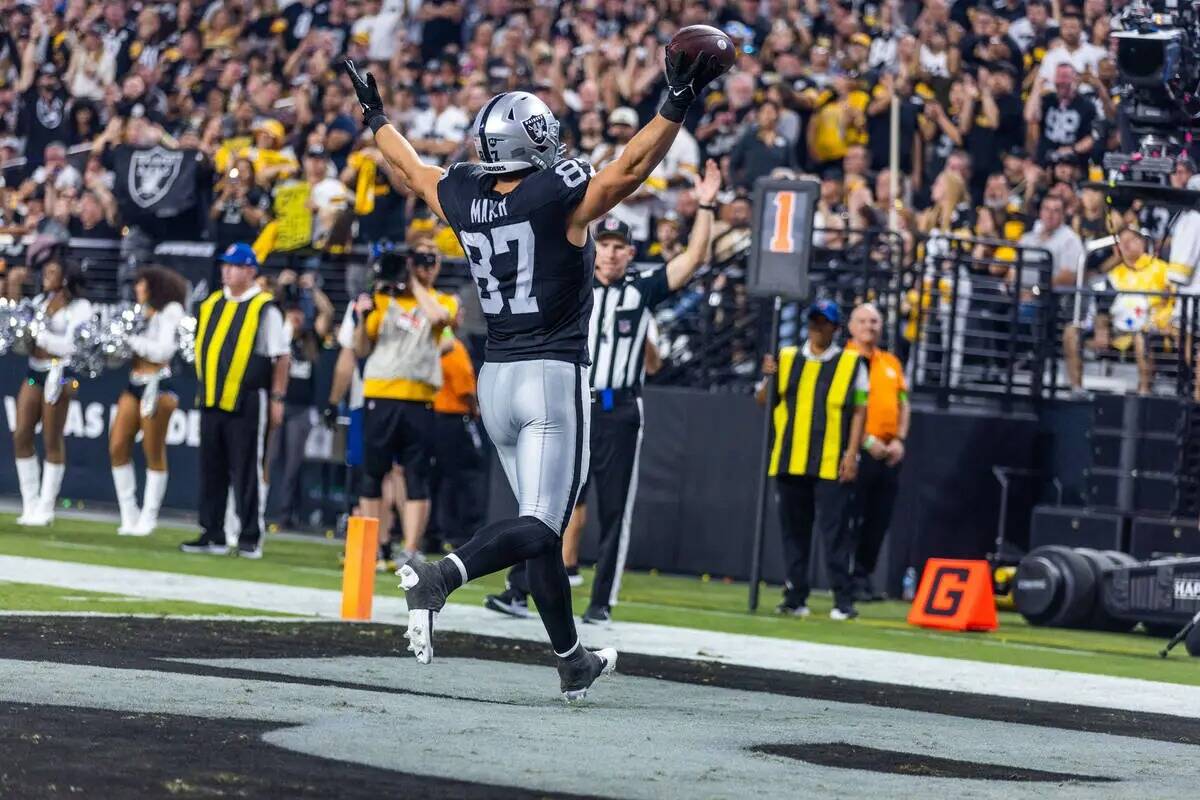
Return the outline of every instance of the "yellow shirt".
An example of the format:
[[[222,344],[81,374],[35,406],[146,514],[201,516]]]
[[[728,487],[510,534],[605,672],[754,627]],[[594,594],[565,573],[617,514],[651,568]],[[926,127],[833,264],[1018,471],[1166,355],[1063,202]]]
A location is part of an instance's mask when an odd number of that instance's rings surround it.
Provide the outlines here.
[[[431,384],[406,378],[364,378],[363,390],[365,397],[432,402],[437,394],[437,388]],[[377,341],[384,317],[390,305],[395,304],[403,311],[401,326],[405,318],[414,320],[418,311],[417,301],[411,296],[394,297],[378,293],[374,295],[375,308],[368,314],[364,324],[367,336],[373,342]],[[432,295],[441,306],[446,309],[452,320],[457,316],[458,302],[455,296],[431,290]]]
[[[1143,253],[1132,267],[1122,262],[1111,269],[1106,276],[1112,288],[1121,293],[1161,293],[1163,294],[1147,294],[1148,324],[1159,331],[1168,331],[1171,327],[1172,299],[1161,295],[1171,292],[1172,285],[1169,279],[1167,262]]]

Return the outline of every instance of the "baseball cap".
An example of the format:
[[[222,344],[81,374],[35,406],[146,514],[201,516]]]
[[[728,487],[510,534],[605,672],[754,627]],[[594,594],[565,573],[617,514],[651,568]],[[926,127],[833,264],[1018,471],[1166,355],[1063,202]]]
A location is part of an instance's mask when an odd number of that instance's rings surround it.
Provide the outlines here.
[[[808,308],[807,318],[822,317],[835,325],[840,324],[840,311],[838,305],[832,300],[828,299],[824,299],[813,302]]]
[[[632,108],[626,106],[622,106],[614,109],[609,115],[608,120],[608,124],[613,125],[626,125],[630,127],[638,127],[638,116],[636,111]]]
[[[325,148],[319,144],[312,144],[306,149],[305,154],[306,156],[320,158],[325,158],[327,154]]]
[[[221,263],[239,266],[253,267],[258,270],[259,262],[253,250],[249,244],[242,242],[229,245],[220,258]]]
[[[1012,145],[1005,154],[1007,156],[1011,156],[1020,159],[1025,159],[1029,157],[1025,149],[1019,145]]]
[[[631,242],[631,234],[629,226],[618,218],[611,216],[607,216],[600,221],[597,225],[594,234],[594,238],[598,240],[608,237],[615,237],[620,239],[627,244]]]

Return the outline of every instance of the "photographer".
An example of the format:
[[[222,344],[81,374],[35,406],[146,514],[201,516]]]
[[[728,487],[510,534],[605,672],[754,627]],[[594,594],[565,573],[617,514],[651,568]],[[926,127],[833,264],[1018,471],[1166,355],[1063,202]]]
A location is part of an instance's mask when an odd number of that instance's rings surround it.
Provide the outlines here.
[[[266,220],[270,205],[270,196],[256,185],[254,168],[250,160],[244,157],[236,159],[233,167],[216,185],[216,197],[209,213],[217,249],[222,251],[230,244],[240,241],[254,241]]]
[[[315,392],[315,370],[319,354],[319,343],[307,317],[301,287],[292,283],[283,286],[278,294],[285,321],[284,326],[290,342],[289,378],[285,395],[282,426],[270,437],[268,452],[269,473],[272,477],[267,508],[271,517],[278,520],[281,528],[293,529],[304,520],[302,482],[305,444],[316,421]]]
[[[364,478],[360,504],[364,516],[380,518],[383,480],[395,463],[402,467],[407,491],[402,513],[405,561],[418,556],[420,544],[429,515],[429,477],[434,418],[432,403],[443,381],[438,343],[441,333],[457,316],[457,300],[432,288],[440,266],[436,249],[423,242],[408,256],[385,251],[375,269],[380,283],[374,296],[360,295],[355,304],[358,320],[353,338],[356,357],[366,360],[363,372],[366,407],[364,426]],[[390,542],[383,551],[384,561],[392,561]]]

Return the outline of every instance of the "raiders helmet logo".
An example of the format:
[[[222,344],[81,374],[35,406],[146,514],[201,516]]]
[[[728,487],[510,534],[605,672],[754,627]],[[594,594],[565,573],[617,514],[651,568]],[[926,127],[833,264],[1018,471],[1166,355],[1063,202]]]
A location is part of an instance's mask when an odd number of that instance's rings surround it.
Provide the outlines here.
[[[128,188],[130,197],[137,206],[144,209],[155,205],[169,193],[180,171],[184,155],[183,151],[171,151],[158,146],[148,150],[134,152],[131,159],[128,174]]]
[[[548,134],[548,126],[547,121],[544,115],[540,114],[525,119],[523,124],[526,131],[531,140],[537,145],[541,145],[546,142]]]

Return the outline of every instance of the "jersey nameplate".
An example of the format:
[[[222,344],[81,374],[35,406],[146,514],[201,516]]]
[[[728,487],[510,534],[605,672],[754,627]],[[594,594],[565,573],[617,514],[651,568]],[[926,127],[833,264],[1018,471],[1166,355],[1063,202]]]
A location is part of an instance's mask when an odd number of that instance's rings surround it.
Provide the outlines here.
[[[507,204],[507,198],[498,201],[485,198],[480,198],[471,200],[470,220],[472,224],[490,223],[494,220],[508,215]]]

